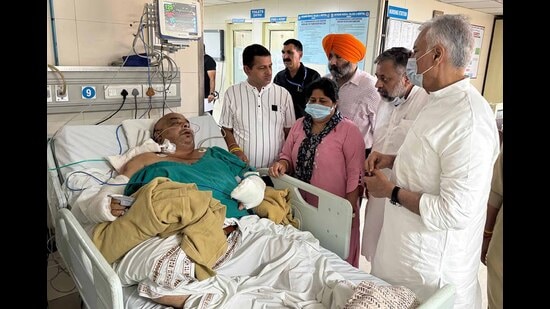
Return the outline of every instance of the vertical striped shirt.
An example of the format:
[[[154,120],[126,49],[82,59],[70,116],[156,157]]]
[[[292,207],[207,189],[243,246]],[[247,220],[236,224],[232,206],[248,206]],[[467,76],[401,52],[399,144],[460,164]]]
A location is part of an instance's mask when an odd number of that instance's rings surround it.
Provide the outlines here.
[[[290,93],[284,88],[275,84],[271,83],[264,87],[259,91],[247,81],[228,87],[225,93],[219,124],[224,127],[232,129],[235,140],[249,159],[250,165],[257,168],[268,167],[275,161],[282,148],[285,138],[283,129],[292,127],[295,121],[294,107]]]

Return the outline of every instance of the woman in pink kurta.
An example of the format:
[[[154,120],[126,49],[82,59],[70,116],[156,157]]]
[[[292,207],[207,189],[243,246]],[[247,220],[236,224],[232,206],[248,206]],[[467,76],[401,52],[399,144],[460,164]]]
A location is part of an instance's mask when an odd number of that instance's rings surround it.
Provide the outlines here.
[[[338,88],[334,81],[327,78],[321,78],[312,82],[305,90],[308,101],[306,105],[306,115],[298,119],[291,129],[277,161],[269,168],[269,174],[275,177],[287,173],[303,181],[347,199],[354,208],[350,241],[350,249],[347,261],[352,265],[358,268],[359,260],[360,239],[359,224],[359,190],[361,182],[365,157],[365,144],[360,132],[356,125],[350,120],[341,116],[337,108],[338,100]],[[317,197],[302,191],[303,198],[312,205],[317,206]]]

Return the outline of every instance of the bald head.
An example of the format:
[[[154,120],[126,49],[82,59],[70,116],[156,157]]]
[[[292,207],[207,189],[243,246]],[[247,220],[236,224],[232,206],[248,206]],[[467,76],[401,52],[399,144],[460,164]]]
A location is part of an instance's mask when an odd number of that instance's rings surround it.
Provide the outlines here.
[[[177,139],[173,137],[171,138],[169,137],[177,134],[181,129],[185,129],[192,132],[190,128],[190,124],[187,118],[183,115],[179,113],[169,113],[160,118],[155,124],[153,128],[153,140],[159,144],[163,142],[164,138],[167,138],[174,143]]]

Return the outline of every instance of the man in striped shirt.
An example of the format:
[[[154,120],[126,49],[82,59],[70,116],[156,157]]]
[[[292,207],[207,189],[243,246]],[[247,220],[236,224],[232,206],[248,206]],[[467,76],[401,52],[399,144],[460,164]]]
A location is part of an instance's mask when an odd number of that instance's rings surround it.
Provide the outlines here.
[[[228,88],[225,93],[219,123],[222,127],[222,134],[225,134],[225,139],[229,151],[233,153],[255,168],[268,167],[276,160],[282,148],[285,139],[295,120],[295,114],[291,95],[285,88],[272,83],[272,67],[271,54],[263,45],[253,44],[246,47],[243,52],[243,69],[248,78],[244,81]]]

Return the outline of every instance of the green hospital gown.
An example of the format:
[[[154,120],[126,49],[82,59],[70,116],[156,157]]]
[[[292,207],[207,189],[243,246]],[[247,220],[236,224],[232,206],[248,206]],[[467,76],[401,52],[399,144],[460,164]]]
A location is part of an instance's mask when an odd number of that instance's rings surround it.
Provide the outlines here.
[[[141,187],[157,177],[166,177],[174,181],[184,183],[196,183],[198,190],[211,191],[214,198],[218,200],[227,207],[226,214],[227,218],[233,217],[238,218],[249,214],[246,209],[238,210],[238,202],[230,197],[231,192],[238,184],[237,176],[244,179],[243,173],[255,170],[242,161],[236,156],[219,147],[214,146],[207,149],[203,157],[196,162],[192,164],[168,161],[161,161],[145,167],[134,174],[125,188],[124,194],[130,196]]]

